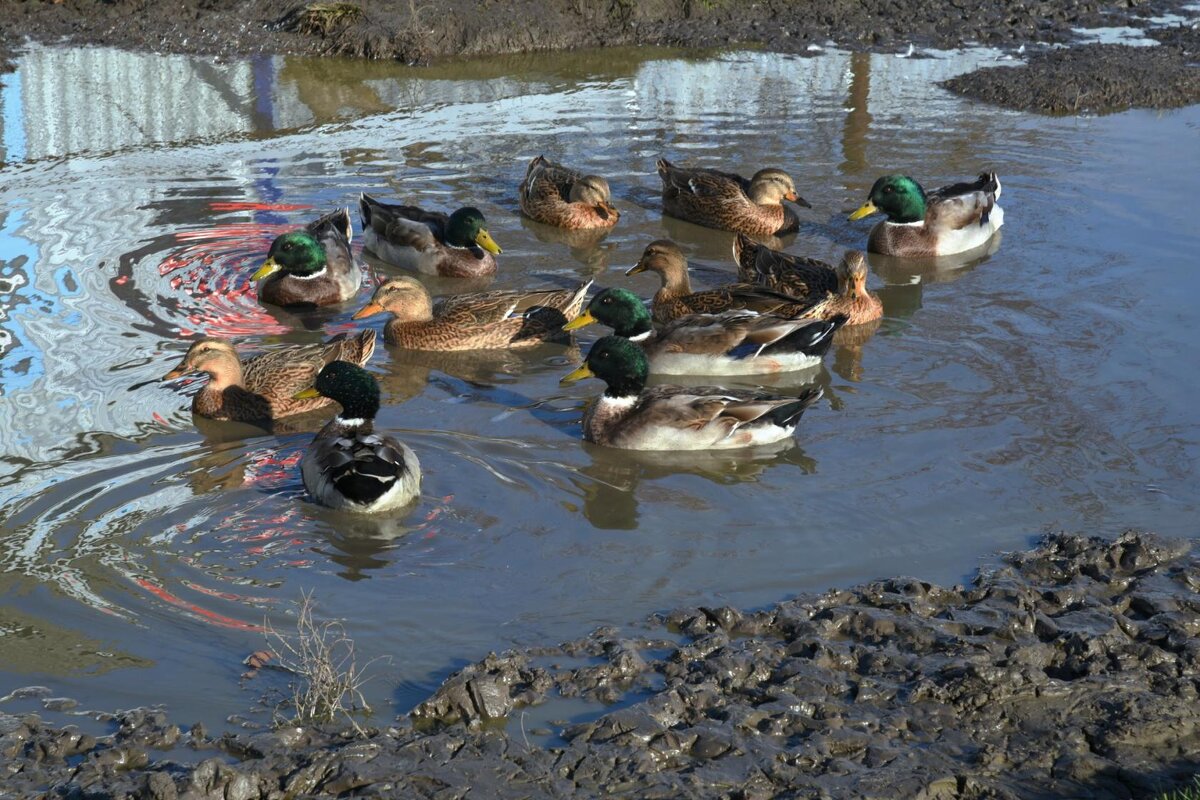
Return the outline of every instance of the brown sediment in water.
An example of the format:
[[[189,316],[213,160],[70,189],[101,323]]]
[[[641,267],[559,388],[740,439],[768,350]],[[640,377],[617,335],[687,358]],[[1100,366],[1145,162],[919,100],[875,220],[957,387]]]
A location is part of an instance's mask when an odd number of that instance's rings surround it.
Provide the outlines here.
[[[1176,108],[1200,102],[1200,32],[1186,28],[1151,32],[1163,44],[1145,47],[1111,44],[1094,44],[1073,48],[1052,50],[1034,55],[1024,66],[983,68],[945,81],[942,85],[958,94],[1003,107],[1046,114],[1111,113],[1136,108]]]
[[[758,44],[777,51],[804,52],[810,43],[831,40],[850,47],[905,47],[909,42],[946,48],[972,43],[1004,46],[1032,42],[1070,42],[1073,28],[1117,24],[1133,15],[1177,6],[1164,0],[1138,4],[1100,0],[1062,0],[1053,3],[1001,0],[992,3],[926,2],[922,0],[835,0],[819,3],[764,0],[754,3],[721,0],[614,0],[607,2],[504,0],[447,0],[437,3],[354,0],[350,2],[298,2],[291,0],[185,0],[173,4],[137,0],[0,0],[0,40],[12,46],[25,36],[41,41],[65,40],[77,44],[103,44],[132,49],[216,55],[291,54],[328,55],[391,59],[415,63],[431,58],[617,45],[717,46],[735,43]]]
[[[809,796],[896,798],[1145,797],[1190,782],[1200,767],[1200,704],[1196,704],[1200,645],[1200,562],[1191,543],[1131,531],[1112,541],[1054,534],[1033,551],[1011,554],[968,586],[941,587],[911,578],[898,578],[791,600],[760,611],[694,607],[652,617],[646,628],[625,632],[605,627],[576,642],[489,657],[451,676],[436,693],[393,727],[362,738],[304,727],[212,738],[199,729],[183,735],[160,710],[136,710],[110,718],[117,732],[101,738],[0,714],[0,754],[6,761],[5,790],[63,796],[229,797],[356,796],[543,798],[608,794],[663,798]],[[562,728],[563,747],[538,747],[503,723],[554,694],[596,701],[597,719]],[[195,766],[171,763],[169,749],[185,745],[213,753]],[[555,668],[553,660],[589,659],[585,667]]]

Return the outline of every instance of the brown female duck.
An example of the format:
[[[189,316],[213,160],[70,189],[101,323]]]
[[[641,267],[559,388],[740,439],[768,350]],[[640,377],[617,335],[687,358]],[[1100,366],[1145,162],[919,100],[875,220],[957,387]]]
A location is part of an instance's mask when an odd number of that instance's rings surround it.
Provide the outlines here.
[[[611,194],[607,180],[600,176],[582,174],[539,155],[529,163],[525,177],[519,188],[519,205],[522,212],[531,219],[544,224],[572,230],[612,228],[621,216],[611,202]]]
[[[293,345],[277,348],[242,362],[232,344],[222,339],[204,338],[194,342],[178,365],[162,377],[163,381],[173,380],[189,373],[206,373],[210,379],[192,398],[192,412],[213,419],[252,422],[264,422],[319,409],[332,403],[328,398],[295,399],[294,394],[312,385],[320,371],[329,363],[340,360],[362,365],[368,361],[375,348],[376,332],[368,329],[351,338],[341,334],[322,344]]]
[[[770,249],[741,234],[735,237],[733,251],[740,279],[815,303],[806,316],[828,319],[845,314],[848,325],[857,325],[880,318],[883,312],[881,300],[866,290],[867,265],[863,252],[854,250],[847,251],[837,269],[816,259],[791,255]]]
[[[591,281],[568,290],[500,291],[449,296],[435,305],[425,287],[413,277],[401,277],[388,281],[376,290],[370,302],[352,317],[359,319],[386,312],[392,315],[385,328],[385,342],[410,349],[447,351],[531,347],[561,335],[562,325],[579,313]]]
[[[729,310],[750,310],[762,313],[772,313],[787,317],[802,316],[813,303],[762,287],[744,283],[734,284],[699,292],[692,292],[686,258],[678,246],[669,240],[656,240],[646,247],[641,258],[626,274],[631,275],[646,271],[658,273],[662,283],[652,300],[653,318],[656,323],[663,324],[684,315],[700,313],[718,313]]]
[[[707,227],[762,236],[787,234],[798,230],[799,222],[795,214],[781,203],[783,199],[807,208],[812,206],[797,194],[792,178],[782,170],[771,168],[759,170],[749,181],[736,174],[710,169],[679,167],[661,158],[656,165],[663,184],[663,210],[665,214]]]

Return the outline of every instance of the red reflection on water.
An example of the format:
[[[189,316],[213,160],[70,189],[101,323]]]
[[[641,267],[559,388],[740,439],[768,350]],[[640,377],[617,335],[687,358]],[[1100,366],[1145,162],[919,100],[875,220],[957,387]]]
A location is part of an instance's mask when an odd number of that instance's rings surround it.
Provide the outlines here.
[[[210,202],[210,208],[215,211],[239,211],[243,210],[266,211],[293,211],[310,209],[314,207],[307,204],[279,204],[256,202]]]
[[[258,632],[264,632],[264,627],[244,622],[207,609],[178,597],[159,585],[143,577],[135,577],[134,581],[145,590],[167,603],[186,610],[209,622],[219,626],[240,630]]]
[[[167,254],[158,267],[161,276],[171,276],[169,283],[172,290],[184,293],[196,302],[181,306],[187,322],[179,326],[180,335],[186,337],[196,334],[223,337],[285,333],[289,329],[281,324],[258,303],[256,288],[250,278],[276,236],[295,226],[244,222],[176,232],[174,238],[181,246]]]

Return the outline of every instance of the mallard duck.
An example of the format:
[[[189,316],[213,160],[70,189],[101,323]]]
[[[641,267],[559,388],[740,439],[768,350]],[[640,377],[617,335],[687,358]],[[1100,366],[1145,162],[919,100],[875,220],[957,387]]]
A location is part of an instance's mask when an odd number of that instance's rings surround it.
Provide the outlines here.
[[[871,252],[894,256],[920,258],[964,252],[984,244],[1003,224],[1003,209],[996,204],[1002,192],[997,173],[982,173],[975,182],[949,185],[928,193],[912,178],[902,175],[884,175],[874,183],[867,202],[850,215],[849,220],[857,220],[879,211],[887,215],[887,219],[876,224],[870,232],[867,249]]]
[[[399,277],[386,282],[377,289],[369,303],[352,316],[355,320],[386,312],[394,316],[385,326],[385,342],[416,350],[465,350],[530,347],[560,335],[564,323],[578,314],[591,281],[568,290],[499,291],[448,296],[434,305],[424,286],[413,277]]]
[[[738,448],[778,441],[792,435],[803,412],[822,396],[821,388],[806,389],[795,397],[781,397],[759,392],[708,387],[657,386],[645,388],[649,365],[645,353],[635,342],[616,336],[606,336],[593,343],[584,364],[562,379],[565,384],[587,377],[598,377],[608,385],[604,393],[585,413],[582,425],[585,440],[597,444],[636,450],[701,450]]]
[[[647,246],[638,262],[625,273],[631,275],[647,271],[658,273],[662,282],[652,301],[654,322],[662,324],[687,314],[706,313],[718,313],[730,310],[750,310],[762,313],[774,313],[784,317],[797,317],[803,315],[812,303],[762,287],[746,284],[734,284],[700,292],[692,292],[687,261],[682,251],[673,241],[663,239],[654,241]]]
[[[388,263],[427,274],[448,277],[471,278],[492,276],[497,270],[494,256],[503,252],[490,235],[483,213],[473,207],[460,208],[448,216],[440,212],[427,212],[416,206],[383,203],[363,193],[359,198],[365,248]]]
[[[296,394],[297,399],[326,397],[342,405],[342,412],[326,424],[307,447],[301,460],[301,473],[305,487],[316,501],[332,508],[364,513],[378,513],[406,505],[419,494],[421,474],[418,460],[411,449],[390,435],[374,432],[374,419],[380,407],[380,390],[375,378],[361,367],[342,361],[334,361],[320,371],[313,386]]]
[[[881,318],[883,311],[880,299],[866,290],[867,266],[865,256],[861,251],[847,250],[837,268],[815,259],[786,254],[766,247],[741,234],[735,237],[733,249],[740,279],[816,303],[804,316],[826,319],[843,315],[847,317],[847,325],[858,325]]]
[[[611,192],[606,178],[595,175],[584,175],[539,155],[529,163],[525,177],[519,187],[519,205],[522,213],[533,220],[552,226],[569,229],[604,229],[613,227],[621,216],[611,202]]]
[[[252,276],[252,281],[259,281],[258,296],[262,302],[282,306],[323,306],[343,302],[355,296],[361,283],[361,270],[350,249],[352,230],[348,209],[338,209],[307,225],[303,230],[282,234],[273,241],[266,260]]]
[[[364,365],[375,351],[376,331],[366,330],[351,338],[342,333],[324,343],[284,346],[262,354],[242,363],[233,345],[221,339],[205,338],[194,342],[178,365],[162,377],[163,381],[174,380],[186,374],[198,372],[207,374],[210,380],[192,397],[192,411],[197,415],[214,419],[250,422],[263,422],[312,411],[329,405],[331,401],[323,397],[299,400],[293,399],[296,392],[310,385],[323,367],[337,359]]]
[[[659,158],[656,168],[663,183],[663,211],[668,215],[707,227],[762,236],[787,234],[798,230],[799,222],[795,214],[780,202],[784,199],[810,209],[810,203],[797,195],[792,178],[782,170],[771,168],[759,170],[749,181],[736,174],[710,169],[679,167]]]
[[[594,296],[583,313],[564,326],[564,330],[574,330],[595,322],[611,327],[615,335],[637,343],[645,352],[651,372],[660,374],[739,375],[774,373],[808,368],[818,364],[829,348],[835,331],[847,320],[842,315],[830,321],[807,319],[791,319],[772,314],[759,314],[752,311],[729,311],[716,314],[696,314],[679,317],[654,332],[650,313],[640,298],[625,289],[609,287]]]

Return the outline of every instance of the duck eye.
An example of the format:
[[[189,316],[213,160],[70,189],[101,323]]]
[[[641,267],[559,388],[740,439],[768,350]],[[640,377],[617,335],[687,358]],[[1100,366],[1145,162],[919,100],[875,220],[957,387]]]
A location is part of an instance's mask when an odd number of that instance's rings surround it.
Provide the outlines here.
[[[883,190],[885,194],[886,193],[892,193],[893,191],[893,187],[891,186],[885,186]]]
[[[602,301],[603,304],[609,304],[613,301],[611,297],[604,297]]]

